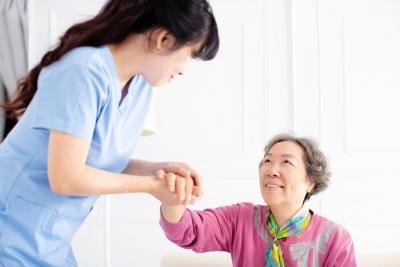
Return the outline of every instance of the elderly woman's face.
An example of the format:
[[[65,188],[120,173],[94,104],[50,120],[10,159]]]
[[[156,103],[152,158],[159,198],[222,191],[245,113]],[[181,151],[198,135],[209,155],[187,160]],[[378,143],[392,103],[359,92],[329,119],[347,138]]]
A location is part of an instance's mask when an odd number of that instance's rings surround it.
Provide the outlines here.
[[[283,141],[274,145],[264,159],[264,162],[259,171],[260,185],[262,195],[265,202],[271,206],[284,206],[301,205],[307,192],[311,191],[312,187],[308,182],[304,160],[305,153],[303,148],[295,142],[287,141]]]

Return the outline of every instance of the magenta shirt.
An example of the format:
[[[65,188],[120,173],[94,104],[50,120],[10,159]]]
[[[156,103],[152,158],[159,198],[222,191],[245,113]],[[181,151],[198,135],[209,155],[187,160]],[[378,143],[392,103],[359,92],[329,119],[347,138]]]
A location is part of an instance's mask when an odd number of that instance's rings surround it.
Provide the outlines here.
[[[268,245],[273,239],[267,229],[265,215],[267,210],[267,206],[248,203],[240,203],[234,205],[199,211],[186,209],[183,217],[178,223],[168,223],[161,214],[160,224],[168,239],[183,248],[190,249],[199,253],[211,251],[225,251],[230,253],[234,267],[265,267],[265,256]],[[285,266],[295,266],[299,267],[314,266],[356,266],[353,242],[349,233],[341,226],[327,219],[316,214],[311,211],[313,215],[307,230],[300,235],[279,239]]]

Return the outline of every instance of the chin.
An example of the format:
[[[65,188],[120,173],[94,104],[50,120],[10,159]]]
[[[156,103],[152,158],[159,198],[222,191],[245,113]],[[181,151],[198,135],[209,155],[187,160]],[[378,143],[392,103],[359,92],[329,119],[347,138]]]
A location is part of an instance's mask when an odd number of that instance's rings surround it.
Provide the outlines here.
[[[159,87],[163,85],[164,84],[166,83],[158,82],[154,82],[148,81],[149,84],[153,87]]]
[[[270,206],[278,205],[282,202],[281,201],[277,199],[270,196],[263,196],[264,202]]]
[[[151,85],[154,87],[158,87],[168,84],[168,82],[162,81],[159,82],[155,85]]]
[[[144,77],[149,85],[153,87],[159,87],[167,83],[165,80],[159,80],[148,78],[150,79],[146,79],[146,77]]]

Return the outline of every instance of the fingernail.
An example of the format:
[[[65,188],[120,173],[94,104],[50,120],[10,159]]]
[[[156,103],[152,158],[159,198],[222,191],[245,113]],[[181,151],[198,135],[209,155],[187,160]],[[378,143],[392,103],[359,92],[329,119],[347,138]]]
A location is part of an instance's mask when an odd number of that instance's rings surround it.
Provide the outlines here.
[[[180,200],[184,200],[184,196],[182,195],[180,196],[179,197]]]
[[[174,187],[172,186],[168,188],[170,189],[169,190],[172,192],[174,191]]]

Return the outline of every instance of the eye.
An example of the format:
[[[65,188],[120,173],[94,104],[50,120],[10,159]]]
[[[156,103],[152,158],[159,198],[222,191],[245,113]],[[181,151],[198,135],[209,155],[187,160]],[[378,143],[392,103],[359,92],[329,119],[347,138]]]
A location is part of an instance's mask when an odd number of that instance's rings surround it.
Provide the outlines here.
[[[284,160],[284,163],[286,164],[290,164],[292,163],[288,160]]]
[[[266,159],[265,158],[264,163],[270,163],[271,162],[270,159]]]

